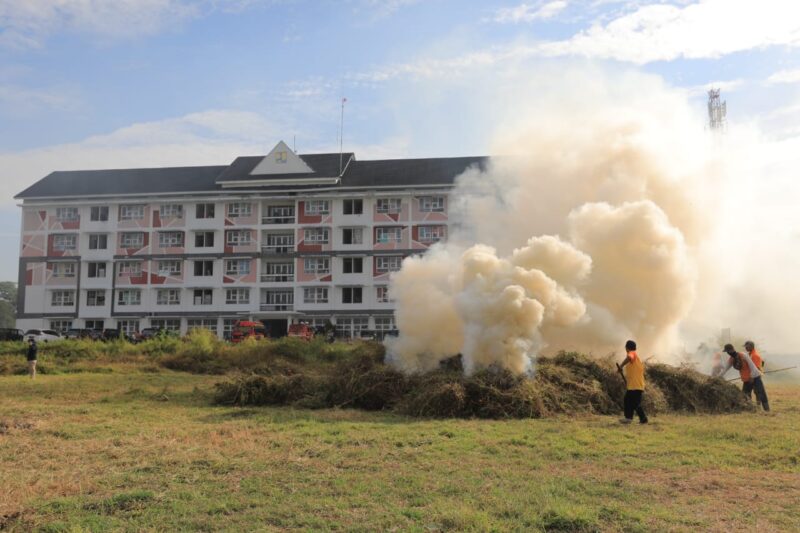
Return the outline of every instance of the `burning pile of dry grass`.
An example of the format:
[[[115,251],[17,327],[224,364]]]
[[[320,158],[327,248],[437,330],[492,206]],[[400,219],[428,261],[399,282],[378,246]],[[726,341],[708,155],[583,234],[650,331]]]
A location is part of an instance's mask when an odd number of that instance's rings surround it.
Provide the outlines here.
[[[300,371],[294,366],[289,373],[271,371],[241,377],[217,385],[216,398],[217,403],[233,405],[289,405],[308,408],[349,407],[370,410],[390,410],[416,417],[501,418],[537,418],[558,415],[593,414],[620,414],[625,388],[622,379],[613,368],[610,361],[598,361],[576,353],[561,353],[551,358],[539,358],[533,378],[497,368],[484,369],[468,377],[463,376],[459,358],[450,359],[440,370],[421,375],[407,376],[385,365],[381,345],[365,345],[362,349],[346,359],[315,373]],[[712,379],[689,369],[657,364],[648,366],[645,410],[655,414],[670,411],[686,411],[696,413],[738,412],[752,409],[752,405],[736,387],[719,379]]]

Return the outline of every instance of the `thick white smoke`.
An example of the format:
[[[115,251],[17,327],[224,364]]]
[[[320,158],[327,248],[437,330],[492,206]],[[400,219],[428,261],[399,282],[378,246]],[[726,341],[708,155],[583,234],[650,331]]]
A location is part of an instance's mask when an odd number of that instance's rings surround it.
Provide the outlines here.
[[[737,190],[737,153],[761,151],[754,139],[731,136],[723,140],[704,129],[703,115],[689,106],[684,93],[664,87],[656,78],[635,74],[609,76],[593,69],[587,72],[564,72],[558,81],[536,81],[503,100],[514,107],[514,116],[503,119],[495,136],[494,156],[486,170],[471,169],[459,178],[451,203],[457,225],[448,242],[434,247],[426,256],[407,259],[392,281],[391,295],[396,301],[396,318],[400,336],[389,343],[389,361],[408,372],[431,370],[445,358],[461,352],[466,373],[494,364],[522,373],[530,367],[532,357],[544,350],[575,349],[598,354],[618,350],[627,338],[635,338],[646,352],[668,360],[687,343],[681,331],[721,325],[720,293],[730,288],[723,258],[717,255],[728,250],[731,236],[722,233],[737,199],[722,200],[726,190]]]

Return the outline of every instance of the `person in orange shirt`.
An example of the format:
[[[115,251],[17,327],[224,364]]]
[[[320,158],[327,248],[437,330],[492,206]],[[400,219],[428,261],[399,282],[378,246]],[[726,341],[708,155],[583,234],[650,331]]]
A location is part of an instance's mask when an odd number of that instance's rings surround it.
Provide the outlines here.
[[[628,424],[632,423],[634,411],[638,416],[641,424],[648,424],[648,419],[642,407],[642,399],[645,386],[644,375],[644,365],[636,351],[637,347],[635,341],[629,340],[625,343],[625,348],[627,353],[626,358],[618,367],[621,373],[623,368],[628,367],[623,376],[626,382],[626,392],[624,398],[624,418],[620,419],[621,423]]]
[[[759,353],[757,352],[753,341],[748,340],[744,345],[745,349],[756,367],[762,374],[757,377],[753,377],[748,381],[743,381],[743,392],[750,400],[752,397],[752,393],[754,390],[757,402],[765,411],[769,411],[769,405],[767,396],[762,377],[764,366],[764,362]]]
[[[765,389],[763,384],[761,371],[755,361],[751,357],[751,353],[749,350],[745,353],[736,352],[732,344],[726,344],[722,350],[729,355],[729,359],[726,364],[716,376],[721,378],[732,367],[739,371],[741,379],[743,383],[743,392],[750,398],[754,390],[759,403],[765,411],[769,411],[769,404]],[[758,364],[762,363],[760,356],[758,358]],[[753,344],[749,340],[748,344]]]

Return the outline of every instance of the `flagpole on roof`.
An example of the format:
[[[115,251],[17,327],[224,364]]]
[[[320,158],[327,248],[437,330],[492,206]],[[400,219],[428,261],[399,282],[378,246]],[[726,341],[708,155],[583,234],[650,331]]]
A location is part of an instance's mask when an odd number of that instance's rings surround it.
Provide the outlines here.
[[[345,102],[348,100],[344,97],[342,97],[341,102],[341,107],[340,130],[340,159],[339,176],[341,177],[343,169],[343,126],[344,110]]]

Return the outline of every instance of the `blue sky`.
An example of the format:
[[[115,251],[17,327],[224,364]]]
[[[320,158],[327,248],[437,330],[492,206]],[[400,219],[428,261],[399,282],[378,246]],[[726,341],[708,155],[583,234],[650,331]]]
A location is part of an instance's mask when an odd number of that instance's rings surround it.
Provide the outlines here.
[[[719,85],[729,105],[731,122],[756,124],[765,135],[780,139],[799,135],[800,101],[800,8],[795,1],[718,0],[655,2],[632,0],[465,1],[437,0],[0,0],[0,246],[18,250],[19,214],[11,196],[54,169],[68,169],[229,163],[237,155],[263,153],[282,138],[304,152],[336,149],[341,96],[347,96],[344,145],[362,159],[371,158],[486,154],[490,151],[491,132],[509,104],[499,99],[491,80],[510,80],[508,72],[531,74],[556,72],[560,65],[590,64],[649,73],[684,91],[702,119],[706,87]],[[16,253],[0,261],[0,279],[16,279]]]

